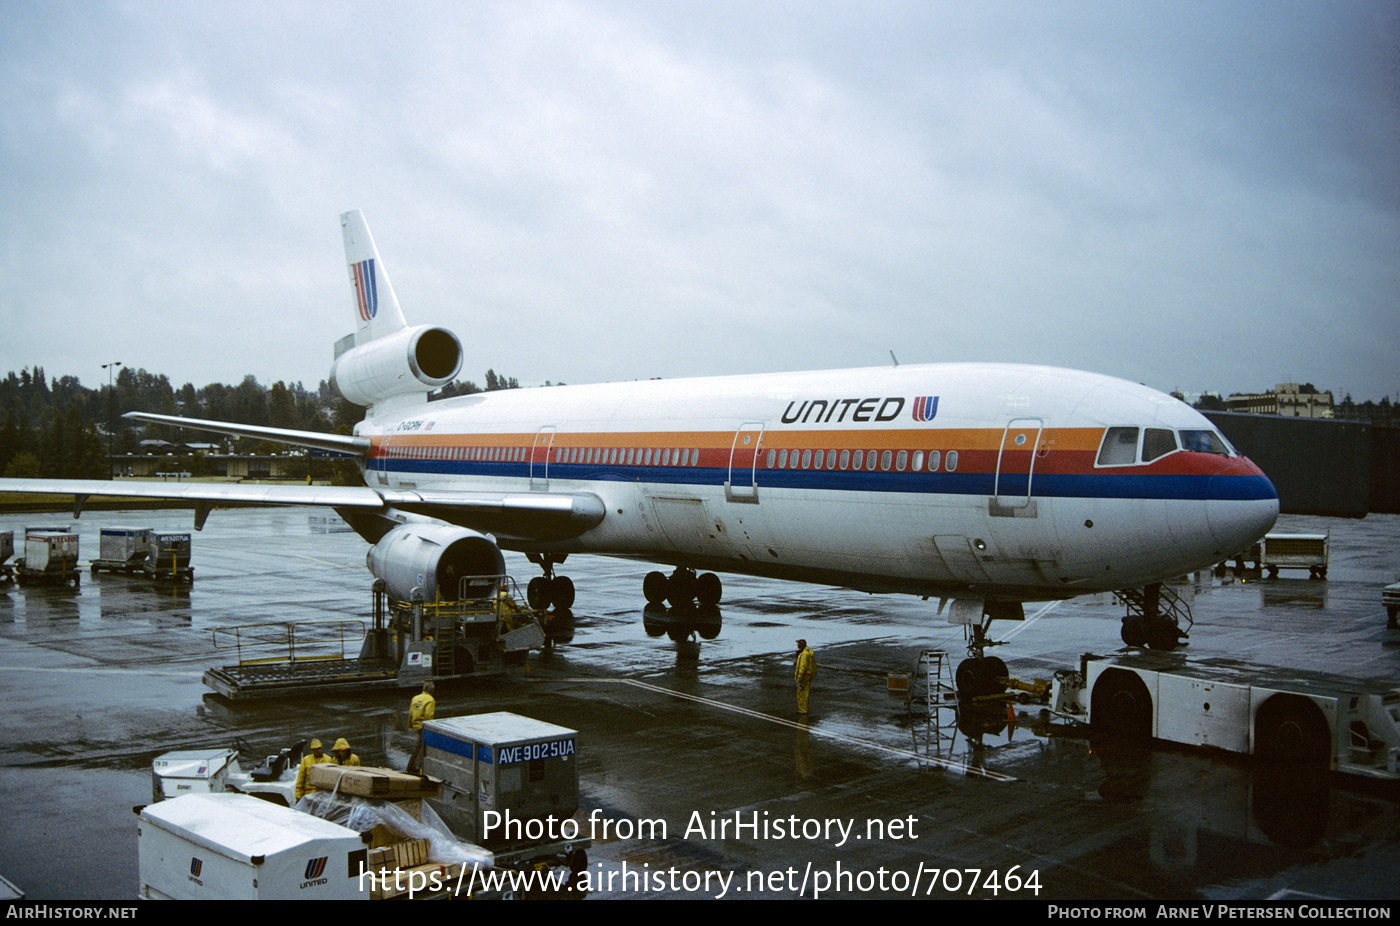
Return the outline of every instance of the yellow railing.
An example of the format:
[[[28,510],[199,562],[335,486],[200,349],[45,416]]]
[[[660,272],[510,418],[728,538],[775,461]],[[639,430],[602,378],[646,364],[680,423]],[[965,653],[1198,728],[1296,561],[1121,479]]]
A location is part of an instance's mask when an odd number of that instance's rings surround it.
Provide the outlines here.
[[[271,622],[212,629],[215,649],[236,649],[238,665],[254,665],[281,662],[290,663],[344,659],[350,645],[357,656],[366,632],[365,622],[360,620],[338,620],[303,622]],[[280,649],[276,655],[244,658],[244,651],[272,647]],[[298,655],[298,648],[315,651]]]

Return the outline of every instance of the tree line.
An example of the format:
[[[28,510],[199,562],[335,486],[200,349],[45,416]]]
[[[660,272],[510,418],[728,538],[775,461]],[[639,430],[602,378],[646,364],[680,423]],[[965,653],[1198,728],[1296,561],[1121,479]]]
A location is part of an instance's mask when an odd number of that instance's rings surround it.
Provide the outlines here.
[[[198,389],[191,382],[174,389],[167,376],[136,368],[121,367],[110,385],[87,389],[73,375],[49,379],[41,366],[10,373],[0,380],[0,474],[8,478],[107,478],[109,450],[117,456],[142,453],[142,440],[160,440],[174,443],[202,440],[179,428],[128,421],[121,416],[129,410],[299,430],[347,434],[364,417],[364,409],[343,399],[326,380],[310,391],[300,382],[263,386],[250,374],[235,386],[215,382]],[[487,370],[485,391],[470,381],[454,381],[429,396],[431,400],[519,386],[517,381]],[[204,439],[236,453],[263,453],[286,449],[282,444],[211,435]]]

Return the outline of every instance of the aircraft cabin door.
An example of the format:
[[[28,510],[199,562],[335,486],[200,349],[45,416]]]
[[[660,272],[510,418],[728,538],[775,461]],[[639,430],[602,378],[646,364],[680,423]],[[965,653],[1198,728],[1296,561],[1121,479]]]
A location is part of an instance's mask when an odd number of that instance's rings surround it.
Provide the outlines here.
[[[739,426],[734,437],[731,449],[728,477],[725,483],[726,499],[731,502],[757,503],[756,470],[764,426],[763,422],[748,422]]]
[[[1004,432],[998,455],[993,495],[988,506],[991,516],[1012,517],[1037,517],[1036,506],[1033,496],[1033,472],[1043,428],[1043,420],[1038,418],[1019,418],[1011,420]]]
[[[385,435],[379,446],[378,456],[373,468],[376,484],[381,487],[389,487],[389,474],[390,458],[393,452],[391,448],[395,434]]]
[[[542,426],[535,436],[530,455],[530,489],[535,490],[548,490],[548,467],[556,426]]]

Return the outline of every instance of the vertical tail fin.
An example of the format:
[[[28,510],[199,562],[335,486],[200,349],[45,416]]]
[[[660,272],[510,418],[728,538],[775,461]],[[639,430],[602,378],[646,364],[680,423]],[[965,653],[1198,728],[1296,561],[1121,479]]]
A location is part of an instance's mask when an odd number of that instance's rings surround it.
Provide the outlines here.
[[[356,315],[356,343],[362,344],[402,329],[406,323],[388,275],[384,268],[362,212],[355,210],[341,215],[345,252],[355,301]]]
[[[426,402],[426,394],[449,383],[461,369],[462,349],[459,339],[445,328],[423,325],[408,327],[361,211],[356,210],[341,215],[346,257],[355,304],[357,324],[355,332],[336,342],[330,380],[348,401],[374,409],[382,403],[398,408]]]

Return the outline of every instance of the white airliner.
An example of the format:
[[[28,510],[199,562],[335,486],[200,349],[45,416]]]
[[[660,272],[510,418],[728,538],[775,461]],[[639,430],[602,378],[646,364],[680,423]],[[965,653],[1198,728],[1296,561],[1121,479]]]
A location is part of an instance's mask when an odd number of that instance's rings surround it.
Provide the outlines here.
[[[719,602],[719,571],[951,599],[950,619],[973,627],[978,659],[987,620],[1021,617],[1021,603],[1143,587],[1221,562],[1261,538],[1276,520],[1279,498],[1265,474],[1231,447],[1208,420],[1177,399],[1121,379],[1049,367],[1000,364],[943,364],[505,390],[428,403],[426,394],[452,381],[462,365],[462,343],[444,327],[408,326],[360,211],[341,216],[358,326],[337,344],[331,379],[345,398],[368,408],[352,437],[134,413],[127,417],[353,454],[362,465],[365,487],[259,486],[51,480],[0,480],[0,491],[71,494],[77,511],[89,495],[148,496],[194,503],[197,528],[214,506],[259,503],[334,507],[372,545],[367,564],[397,598],[457,599],[459,577],[503,573],[502,548],[526,552],[545,573],[529,584],[533,604],[568,608],[575,590],[554,568],[572,553],[628,556],[676,567],[670,577],[655,571],[643,583],[647,600]],[[1177,627],[1150,607],[1137,641],[1174,647]]]

